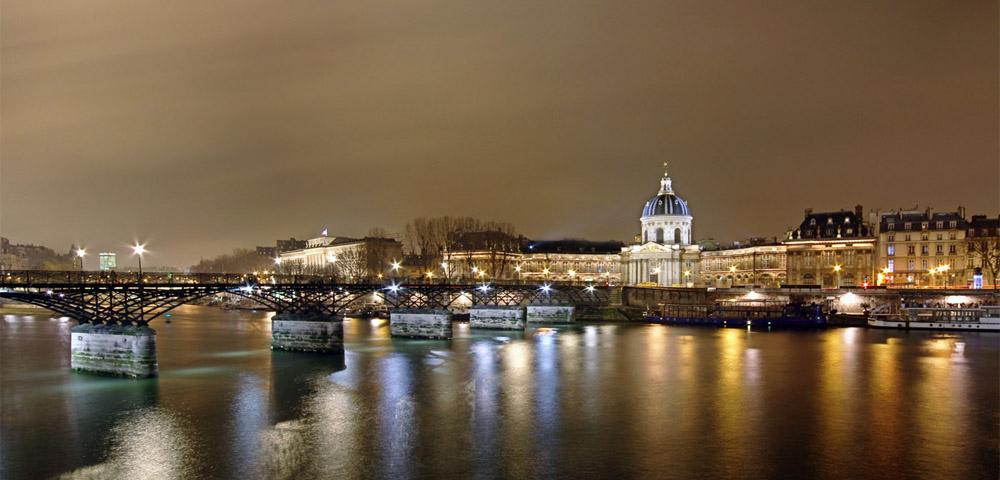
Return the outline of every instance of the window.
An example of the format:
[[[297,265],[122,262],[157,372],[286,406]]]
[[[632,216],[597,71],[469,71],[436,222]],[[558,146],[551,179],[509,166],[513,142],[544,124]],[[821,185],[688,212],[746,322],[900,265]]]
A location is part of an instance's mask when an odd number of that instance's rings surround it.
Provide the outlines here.
[[[936,253],[939,255],[943,254],[943,246],[941,245],[937,245],[936,248]]]
[[[911,230],[911,223],[907,222],[908,223],[904,223],[904,229],[908,231]]]
[[[957,228],[957,221],[950,221],[949,223],[949,227],[950,229],[954,229]]]
[[[895,248],[896,247],[891,245],[887,247],[887,255],[890,256],[894,256]]]
[[[894,229],[895,225],[893,223],[889,223],[887,226],[887,230],[892,231],[894,231],[895,227]]]
[[[850,222],[850,218],[849,217],[845,217],[844,223],[847,224],[851,223]]]
[[[929,247],[926,245],[922,245],[921,248],[921,254],[923,255],[927,255],[929,252]]]
[[[911,237],[908,233],[906,236],[905,234],[905,241],[911,241]]]
[[[828,217],[827,223],[828,225],[832,225],[834,222],[833,223],[833,219],[831,216],[829,219]]]
[[[913,260],[909,260],[908,263],[908,269],[909,271],[913,271],[915,267],[914,268],[915,263]]]
[[[926,230],[928,227],[928,222],[921,222],[921,228],[922,230]]]
[[[894,236],[895,235],[892,234],[888,235],[888,240],[889,242],[893,242],[894,240]]]
[[[927,241],[929,237],[928,236],[927,234],[922,234],[921,239],[923,241]]]
[[[943,227],[943,221],[937,221],[936,226],[937,229],[942,229]]]
[[[911,245],[912,246],[908,246],[908,252],[907,250],[908,255],[914,255],[915,253],[915,247]]]
[[[921,263],[921,269],[924,270],[928,270],[928,264],[927,260],[922,260]]]
[[[812,226],[816,226],[817,223],[815,218],[811,218],[810,221],[809,225]]]
[[[674,243],[676,244],[680,244],[681,242],[681,230],[677,227],[674,232]]]
[[[894,261],[895,260],[891,259],[889,260],[888,261],[887,270],[890,272],[894,272]]]
[[[806,253],[805,258],[805,266],[807,267],[811,267],[813,266],[812,255],[808,253]]]
[[[936,237],[937,240],[943,240],[943,234],[939,233],[938,233]]]
[[[954,245],[950,245],[949,248],[949,254],[956,254],[956,246]]]
[[[949,239],[952,240],[956,240],[956,234],[953,232],[949,234]]]

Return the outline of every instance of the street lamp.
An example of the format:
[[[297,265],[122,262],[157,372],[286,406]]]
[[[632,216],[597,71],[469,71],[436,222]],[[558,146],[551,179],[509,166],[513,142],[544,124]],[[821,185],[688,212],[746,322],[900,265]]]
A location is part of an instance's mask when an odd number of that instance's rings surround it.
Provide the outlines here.
[[[132,247],[134,254],[138,256],[138,263],[139,277],[140,285],[142,282],[142,256],[144,252],[144,246],[137,243],[137,244]]]
[[[737,269],[735,265],[731,265],[729,268],[730,274],[731,272],[730,279],[730,287],[734,286],[735,280],[735,273]]]
[[[142,271],[142,255],[145,251],[143,245],[137,243],[132,247],[135,255],[138,255],[139,285],[139,317],[141,320],[143,309],[143,283],[144,283]]]
[[[684,270],[685,281],[685,285],[690,287],[691,283],[690,281],[691,271],[687,270],[685,272]]]
[[[836,286],[839,290],[840,286],[840,273],[841,267],[840,265],[836,265],[832,268],[836,274]]]

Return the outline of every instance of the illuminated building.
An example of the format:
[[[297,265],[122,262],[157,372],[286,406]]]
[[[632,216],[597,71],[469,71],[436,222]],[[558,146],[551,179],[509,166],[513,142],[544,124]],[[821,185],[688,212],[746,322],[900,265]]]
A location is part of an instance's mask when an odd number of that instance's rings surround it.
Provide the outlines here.
[[[935,213],[929,208],[923,211],[912,210],[908,211],[881,212],[878,226],[878,273],[882,273],[883,284],[905,286],[926,286],[965,283],[966,251],[967,247],[965,238],[967,223],[964,219],[964,209],[960,208],[957,212]]]
[[[117,257],[115,253],[99,253],[99,269],[102,271],[109,271],[116,270],[117,266]]]
[[[278,254],[276,269],[282,274],[305,274],[334,275],[344,277],[350,280],[356,280],[377,277],[380,273],[384,274],[391,268],[392,262],[403,258],[401,243],[393,239],[369,237],[359,239],[355,238],[324,236],[308,240],[304,248],[282,252]]]
[[[528,243],[522,250],[520,268],[517,277],[529,281],[551,281],[595,283],[605,285],[617,285],[621,283],[621,253],[624,243],[616,241],[590,241],[578,239],[565,239],[553,241],[537,241]]]
[[[573,282],[617,285],[621,283],[620,266],[620,254],[623,244],[616,241],[591,241],[579,239],[547,240],[531,240],[521,237],[502,236],[497,232],[461,232],[448,251],[444,251],[442,268],[447,267],[447,278],[477,281],[504,280],[522,280],[532,282]]]
[[[641,233],[638,244],[622,247],[620,256],[623,283],[629,285],[648,285],[669,286],[692,285],[698,276],[700,254],[698,245],[692,245],[692,216],[686,202],[674,193],[671,179],[666,171],[660,181],[660,189],[656,196],[647,202],[640,217]]]
[[[731,248],[706,249],[701,252],[700,265],[700,285],[716,287],[743,286],[759,286],[765,288],[776,288],[787,281],[786,274],[786,246],[775,242],[767,243],[763,242],[757,243],[752,241],[749,245],[742,246],[738,245]]]
[[[796,285],[818,285],[831,288],[842,286],[862,286],[866,280],[873,285],[875,277],[875,250],[876,238],[868,225],[863,222],[862,206],[858,205],[854,211],[844,211],[816,213],[806,208],[804,220],[798,228],[789,231],[783,243],[786,247],[788,284]]]

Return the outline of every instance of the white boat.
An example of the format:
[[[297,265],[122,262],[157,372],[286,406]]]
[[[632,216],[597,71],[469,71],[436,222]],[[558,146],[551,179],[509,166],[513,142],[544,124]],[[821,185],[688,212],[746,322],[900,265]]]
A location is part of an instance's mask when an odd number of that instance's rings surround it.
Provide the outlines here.
[[[978,307],[921,307],[903,308],[898,311],[880,312],[873,312],[868,320],[868,325],[872,327],[887,328],[915,329],[1000,331],[1000,306],[980,306]]]

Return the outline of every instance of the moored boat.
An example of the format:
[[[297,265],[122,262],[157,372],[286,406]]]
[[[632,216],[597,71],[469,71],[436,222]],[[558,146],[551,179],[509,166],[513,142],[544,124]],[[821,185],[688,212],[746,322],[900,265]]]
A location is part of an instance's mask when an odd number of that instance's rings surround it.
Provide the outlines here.
[[[655,323],[705,325],[712,325],[730,327],[817,327],[826,326],[829,321],[829,314],[822,305],[797,302],[788,303],[756,301],[752,302],[721,302],[714,305],[682,305],[660,304],[658,309],[647,313],[646,320]]]
[[[961,330],[1000,331],[1000,306],[977,306],[973,307],[917,307],[903,308],[893,311],[872,313],[868,320],[868,325],[872,327],[885,328],[918,329],[949,330]]]

